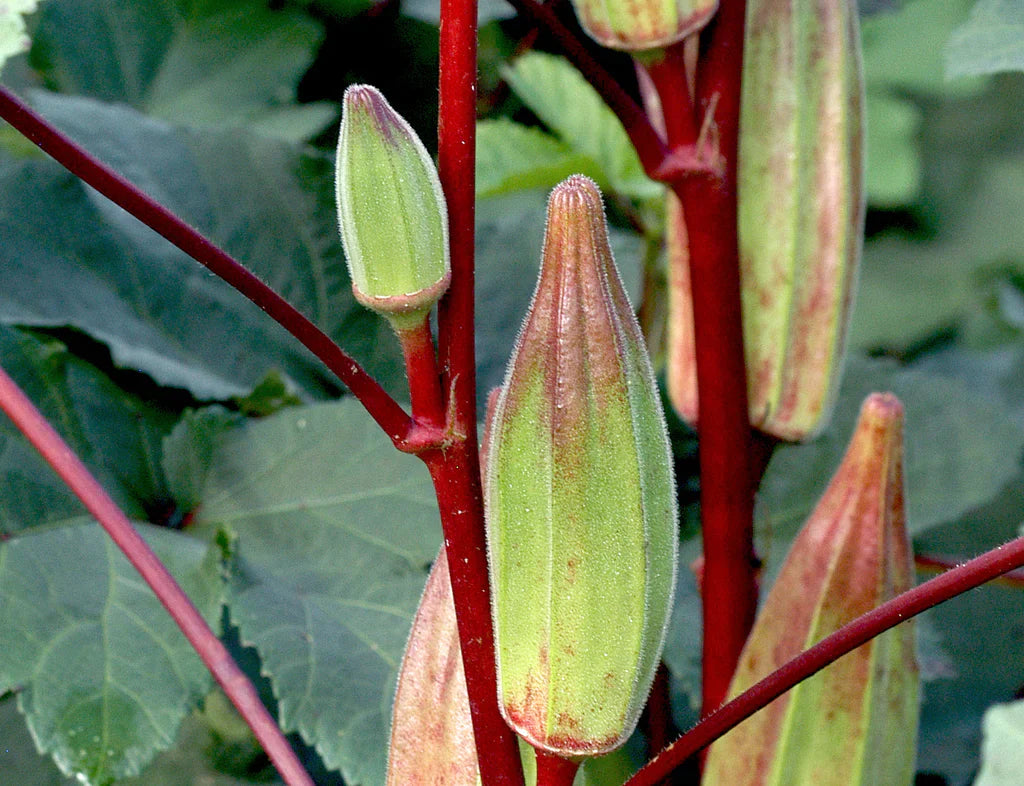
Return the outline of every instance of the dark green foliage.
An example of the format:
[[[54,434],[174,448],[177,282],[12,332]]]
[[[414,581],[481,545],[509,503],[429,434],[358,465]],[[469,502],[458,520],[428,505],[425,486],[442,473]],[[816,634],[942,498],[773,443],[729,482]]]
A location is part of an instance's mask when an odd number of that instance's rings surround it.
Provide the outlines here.
[[[229,619],[273,690],[280,720],[351,786],[382,783],[393,681],[413,609],[439,540],[436,509],[424,467],[394,451],[352,401],[321,403],[343,394],[338,383],[265,315],[176,250],[70,176],[4,126],[0,136],[0,360],[157,548],[211,620]],[[1024,221],[1024,135],[1019,122],[1024,86],[1020,73],[986,75],[1021,68],[1021,0],[912,0],[864,19],[870,122],[870,225],[847,374],[833,423],[816,442],[780,449],[768,471],[759,505],[759,544],[769,582],[793,535],[829,479],[865,393],[891,389],[906,404],[909,517],[919,551],[959,560],[1013,536],[1024,516]],[[32,54],[3,72],[33,103],[54,123],[239,258],[331,335],[398,396],[404,393],[398,350],[387,324],[356,306],[351,295],[335,221],[332,180],[335,104],[348,80],[375,80],[432,146],[436,33],[422,4],[368,14],[364,0],[50,0],[41,4]],[[82,508],[5,419],[0,424],[0,781],[35,786],[71,784],[51,762],[84,768],[94,783],[171,785],[200,781],[218,786],[274,782],[248,738],[209,694],[209,679],[169,620]],[[510,100],[495,68],[482,75],[481,107],[529,107],[533,116],[488,114],[479,130],[478,330],[481,399],[500,377],[535,281],[546,189],[571,171],[585,171],[600,182],[613,217],[612,246],[637,301],[644,244],[660,231],[660,189],[644,177],[622,131],[564,62],[536,54],[504,71],[517,98]],[[928,615],[922,653],[926,681],[919,766],[961,785],[977,768],[982,712],[1024,684],[1020,631],[1021,590],[1000,586],[977,591]],[[685,533],[678,599],[666,653],[682,717],[699,678],[699,603],[687,566],[700,549],[691,527]],[[486,28],[486,63],[516,47],[517,25],[492,21]],[[695,479],[683,473],[679,486],[692,495]]]

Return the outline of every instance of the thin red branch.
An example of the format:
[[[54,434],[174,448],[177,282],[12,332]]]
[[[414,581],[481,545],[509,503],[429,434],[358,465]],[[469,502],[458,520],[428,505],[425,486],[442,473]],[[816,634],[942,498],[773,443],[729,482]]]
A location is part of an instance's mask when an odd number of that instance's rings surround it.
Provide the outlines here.
[[[909,618],[1024,565],[1024,536],[990,551],[900,595],[841,628],[795,658],[703,720],[633,776],[625,786],[654,786],[682,763],[794,686],[844,655]]]
[[[453,421],[446,425],[453,443],[444,450],[423,454],[434,482],[444,535],[481,776],[485,786],[523,786],[523,775],[516,738],[501,716],[497,701],[497,678],[476,425],[476,385],[474,289],[475,247],[475,148],[477,68],[477,0],[441,0],[438,150],[438,171],[448,208],[452,277],[451,286],[438,308],[439,353],[444,391],[450,398],[447,409]]]
[[[289,332],[332,371],[361,403],[394,443],[400,446],[414,425],[402,409],[359,364],[300,312],[233,258],[175,215],[64,135],[31,109],[7,88],[0,86],[0,116],[64,167],[193,258],[253,302]]]
[[[260,701],[257,691],[174,579],[116,504],[9,376],[0,368],[0,407],[98,521],[136,569],[169,613],[253,732],[285,782],[291,786],[313,786],[313,782],[288,744],[273,718]]]
[[[581,764],[581,760],[568,760],[542,750],[536,749],[536,755],[537,775],[536,786],[572,786],[577,772]]]
[[[932,574],[942,573],[961,565],[963,560],[933,555],[915,554],[915,565],[919,571]],[[1013,570],[1002,575],[992,583],[1016,589],[1024,589],[1024,570]]]
[[[429,323],[429,315],[425,315],[422,322],[413,328],[404,328],[396,330],[403,354],[410,393],[411,405],[414,419],[419,423],[441,429],[444,425],[444,406],[440,385],[434,345]]]

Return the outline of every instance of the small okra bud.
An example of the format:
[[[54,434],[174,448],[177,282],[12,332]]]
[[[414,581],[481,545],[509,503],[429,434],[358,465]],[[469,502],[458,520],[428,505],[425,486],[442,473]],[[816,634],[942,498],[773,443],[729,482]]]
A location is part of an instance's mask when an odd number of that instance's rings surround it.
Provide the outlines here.
[[[679,41],[704,27],[718,9],[718,0],[609,0],[572,0],[583,29],[600,44],[610,48],[633,51],[659,49]]]
[[[861,252],[864,215],[863,143],[863,75],[860,61],[856,4],[847,0],[749,0],[744,51],[738,168],[738,215],[743,319],[751,422],[756,428],[784,440],[797,441],[813,437],[828,421],[840,377],[846,335]],[[671,315],[668,383],[673,405],[682,417],[693,423],[698,415],[692,316],[679,309]],[[689,297],[687,275],[673,275],[676,302]],[[686,264],[686,249],[676,249],[672,257]]]
[[[793,544],[744,649],[729,693],[735,696],[845,624],[913,586],[912,552],[905,524],[902,455],[902,406],[892,394],[872,394],[865,402],[848,450],[824,495]],[[871,786],[875,784],[910,784],[913,780],[918,714],[919,673],[915,658],[914,623],[911,619],[858,648],[794,688],[717,741],[710,749],[702,782],[712,786],[777,786],[812,783],[818,786]]]
[[[345,92],[338,150],[336,189],[340,228],[355,296],[361,304],[389,318],[397,328],[419,323],[447,289],[450,279],[449,247],[446,204],[433,161],[410,125],[393,110],[379,90],[367,85],[351,85]]]
[[[591,756],[620,746],[633,730],[648,693],[661,652],[674,591],[677,548],[675,493],[669,444],[658,392],[637,322],[613,263],[600,193],[592,181],[577,174],[557,186],[550,197],[540,277],[493,414],[486,465],[485,496],[501,710],[508,723],[533,747],[567,757]]]

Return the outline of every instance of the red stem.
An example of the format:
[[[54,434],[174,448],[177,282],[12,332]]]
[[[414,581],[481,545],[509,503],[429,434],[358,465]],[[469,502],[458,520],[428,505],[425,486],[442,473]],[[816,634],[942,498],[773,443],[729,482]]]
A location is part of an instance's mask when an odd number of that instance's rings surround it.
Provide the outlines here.
[[[440,428],[444,426],[444,406],[441,391],[434,346],[429,323],[429,314],[425,314],[421,323],[411,328],[395,328],[402,349],[410,392],[411,406],[414,419],[419,423],[429,426]]]
[[[116,504],[8,375],[0,368],[0,407],[98,521],[153,591],[249,726],[285,782],[291,786],[313,786],[313,782],[300,763],[272,717],[260,701],[256,690],[184,592]]]
[[[708,31],[707,48],[697,70],[697,106],[704,114],[712,111],[722,169],[720,177],[688,176],[672,186],[683,204],[689,241],[689,258],[694,316],[699,409],[698,432],[700,451],[701,507],[704,562],[703,714],[715,710],[725,697],[741,651],[754,620],[757,601],[757,562],[753,545],[753,503],[756,480],[753,473],[741,312],[737,218],[736,170],[745,3],[741,0],[724,0]],[[677,93],[660,96],[667,119],[673,115],[672,102],[689,99]]]
[[[572,786],[577,772],[581,764],[579,760],[569,760],[536,748],[536,755],[537,775],[536,786]]]
[[[289,332],[327,366],[348,388],[396,445],[401,447],[413,424],[408,415],[356,362],[307,318],[237,261],[175,215],[62,134],[5,87],[0,86],[0,116],[68,170],[179,248],[252,301]]]
[[[935,574],[945,572],[962,564],[962,560],[930,555],[917,554],[914,559],[917,569],[922,572]],[[1017,589],[1024,589],[1024,570],[1014,570],[1004,574],[994,581],[994,583],[1006,587]]]
[[[693,145],[697,140],[699,130],[694,113],[685,64],[685,42],[679,42],[664,49],[659,55],[648,61],[639,61],[649,75],[658,92],[669,145],[670,148]]]
[[[627,786],[654,786],[687,759],[717,739],[794,686],[844,655],[909,618],[1024,565],[1024,536],[986,553],[896,597],[841,628],[792,660],[700,722],[627,781]]]
[[[452,282],[438,309],[439,351],[444,392],[452,398],[446,408],[455,421],[446,425],[453,442],[446,450],[423,453],[434,482],[444,535],[481,776],[485,786],[523,786],[523,776],[516,738],[504,721],[498,709],[496,668],[476,424],[476,369],[474,331],[476,75],[477,71],[477,0],[441,0],[438,149],[438,171],[448,208]]]
[[[443,451],[433,451],[421,455],[430,470],[440,510],[471,712],[482,783],[486,786],[523,786],[523,775],[516,738],[502,717],[497,702],[498,690],[485,539],[482,525],[483,513],[482,491],[478,472],[474,479],[466,475],[466,468],[477,466],[477,447],[468,440],[460,440]]]

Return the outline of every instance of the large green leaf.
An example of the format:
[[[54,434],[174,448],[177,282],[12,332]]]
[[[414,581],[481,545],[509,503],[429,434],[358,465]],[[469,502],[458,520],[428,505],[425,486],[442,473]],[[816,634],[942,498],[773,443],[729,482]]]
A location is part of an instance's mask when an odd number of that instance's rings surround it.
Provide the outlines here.
[[[176,416],[119,388],[93,367],[71,356],[60,342],[53,340],[40,341],[10,327],[0,327],[0,363],[128,514],[145,518],[168,499],[159,464],[160,441],[171,429]],[[8,533],[82,513],[81,505],[7,418],[0,416],[0,532]]]
[[[648,179],[645,175],[633,146],[619,121],[581,74],[562,58],[537,52],[532,52],[519,58],[503,73],[514,91],[535,114],[573,150],[590,158],[601,168],[602,176],[597,179],[599,184],[638,199],[655,199],[663,194],[663,186]]]
[[[256,647],[278,699],[283,727],[296,731],[320,753],[328,767],[339,768],[351,786],[383,783],[393,686],[411,619],[440,538],[436,510],[426,470],[412,457],[398,453],[353,400],[296,409],[215,436],[206,468],[191,477],[202,477],[202,501],[193,526],[202,531],[224,530],[237,541],[238,579],[230,600],[231,616],[246,643]]]
[[[188,388],[198,398],[222,398],[245,393],[273,367],[286,372],[307,395],[318,395],[335,384],[295,341],[258,309],[177,250],[47,159],[0,157],[0,321],[27,325],[76,327],[108,345],[117,364],[146,372],[162,385]],[[78,141],[232,253],[324,329],[343,340],[349,350],[397,388],[398,347],[385,324],[355,304],[349,288],[333,209],[332,162],[326,157],[301,152],[296,147],[252,134],[184,131],[147,118],[123,106],[110,106],[86,99],[37,94],[37,106]]]
[[[950,77],[967,76],[1014,70],[1024,70],[1024,0],[978,0],[968,20],[954,31],[947,48],[947,73]]]
[[[1024,434],[1000,405],[981,397],[960,382],[930,374],[896,368],[895,364],[852,358],[848,364],[832,421],[823,434],[807,444],[782,446],[775,452],[761,485],[759,497],[759,521],[763,532],[770,534],[775,545],[769,559],[776,564],[785,556],[785,547],[813,509],[845,452],[863,399],[872,391],[896,393],[905,407],[905,470],[908,522],[912,535],[953,520],[966,511],[991,499],[1018,472]]]
[[[66,521],[61,526],[20,532],[0,544],[0,690],[18,690],[18,705],[40,750],[50,754],[63,772],[90,784],[108,784],[121,777],[137,774],[157,752],[172,745],[180,722],[209,687],[209,674],[173,621],[97,523],[84,519]],[[206,618],[217,624],[222,592],[218,553],[201,542],[169,530],[144,527],[144,534]]]
[[[250,0],[64,0],[44,5],[34,40],[33,61],[40,65],[50,88],[109,101],[122,101],[157,117],[198,126],[225,127],[242,126],[287,139],[302,140],[322,130],[336,115],[336,108],[329,104],[295,105],[295,86],[312,61],[324,35],[320,24],[291,8],[268,9],[267,4]]]

